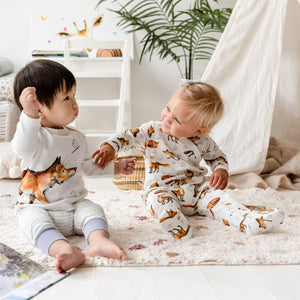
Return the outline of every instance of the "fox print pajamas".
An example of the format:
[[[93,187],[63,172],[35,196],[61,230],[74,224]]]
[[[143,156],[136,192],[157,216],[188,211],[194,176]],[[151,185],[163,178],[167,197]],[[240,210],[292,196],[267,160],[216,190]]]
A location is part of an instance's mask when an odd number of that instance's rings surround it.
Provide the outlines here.
[[[186,217],[197,214],[208,216],[221,221],[226,225],[232,225],[249,234],[263,232],[265,218],[272,214],[279,215],[278,211],[264,212],[253,212],[237,202],[222,190],[211,190],[209,183],[208,170],[200,165],[200,161],[204,159],[206,163],[213,171],[219,168],[228,169],[228,164],[225,156],[212,139],[208,136],[174,137],[163,133],[161,129],[161,122],[152,121],[132,130],[128,129],[106,141],[117,151],[138,148],[142,151],[145,162],[145,177],[143,197],[147,208],[152,215],[157,217],[162,227],[177,239],[183,239],[192,236],[192,229]]]

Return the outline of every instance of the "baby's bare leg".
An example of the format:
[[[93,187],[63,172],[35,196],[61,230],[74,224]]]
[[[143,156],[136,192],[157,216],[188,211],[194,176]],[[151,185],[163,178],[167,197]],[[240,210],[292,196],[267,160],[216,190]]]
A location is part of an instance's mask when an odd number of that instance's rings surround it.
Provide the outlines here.
[[[70,269],[78,266],[84,262],[85,260],[85,256],[82,252],[80,248],[76,247],[75,247],[70,244],[65,240],[57,240],[50,246],[49,251],[50,256],[52,256],[56,258],[56,263],[55,267],[58,272],[62,272],[70,270]]]
[[[118,245],[109,239],[109,237],[108,233],[104,230],[96,230],[92,232],[91,232],[88,238],[88,240],[90,247],[88,253],[91,257],[100,256],[124,260],[127,258],[126,252]]]

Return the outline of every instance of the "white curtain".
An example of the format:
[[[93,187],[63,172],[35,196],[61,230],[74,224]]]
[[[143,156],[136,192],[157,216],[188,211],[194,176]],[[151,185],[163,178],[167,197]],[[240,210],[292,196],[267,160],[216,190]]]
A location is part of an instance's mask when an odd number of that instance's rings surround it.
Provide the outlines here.
[[[254,172],[258,173],[262,170],[266,157],[270,135],[278,136],[292,143],[298,142],[300,147],[300,99],[299,52],[300,42],[299,28],[300,20],[299,5],[297,0],[238,0],[233,10],[231,17],[215,51],[201,79],[216,86],[220,91],[225,103],[225,115],[212,131],[212,135],[223,151],[229,156],[230,174],[237,174],[247,172]]]

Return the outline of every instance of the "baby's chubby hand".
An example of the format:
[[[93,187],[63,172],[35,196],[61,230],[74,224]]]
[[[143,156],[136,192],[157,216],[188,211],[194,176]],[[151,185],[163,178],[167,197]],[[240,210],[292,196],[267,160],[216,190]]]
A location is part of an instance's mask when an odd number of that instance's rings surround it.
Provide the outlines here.
[[[36,88],[34,87],[28,87],[24,89],[23,90],[20,96],[20,102],[23,108],[24,112],[28,117],[33,118],[39,118],[39,105],[36,93]]]
[[[213,187],[216,191],[216,189],[220,189],[222,190],[226,188],[228,181],[228,172],[224,169],[220,168],[216,170],[212,173],[212,174],[210,178],[210,183],[211,187]]]
[[[101,144],[98,150],[93,153],[92,158],[94,158],[94,164],[98,166],[99,168],[104,169],[109,162],[112,161],[115,155],[115,151],[113,147],[107,143],[102,143],[104,144]]]
[[[118,167],[116,169],[115,167],[115,172],[116,176],[118,174],[129,175],[133,173],[133,170],[136,162],[136,158],[135,157],[133,158],[126,158],[120,159],[118,163]]]

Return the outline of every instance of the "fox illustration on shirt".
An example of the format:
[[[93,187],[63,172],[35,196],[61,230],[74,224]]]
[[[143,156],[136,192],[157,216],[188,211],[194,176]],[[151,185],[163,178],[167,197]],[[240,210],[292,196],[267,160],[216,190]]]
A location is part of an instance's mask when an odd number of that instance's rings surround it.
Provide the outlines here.
[[[20,195],[25,192],[30,195],[29,199],[29,203],[32,204],[36,199],[46,204],[50,203],[45,196],[45,192],[50,188],[54,186],[54,184],[61,184],[76,173],[76,167],[67,169],[61,163],[61,157],[57,157],[50,167],[43,171],[36,172],[28,169],[23,172],[22,181],[19,190]]]

